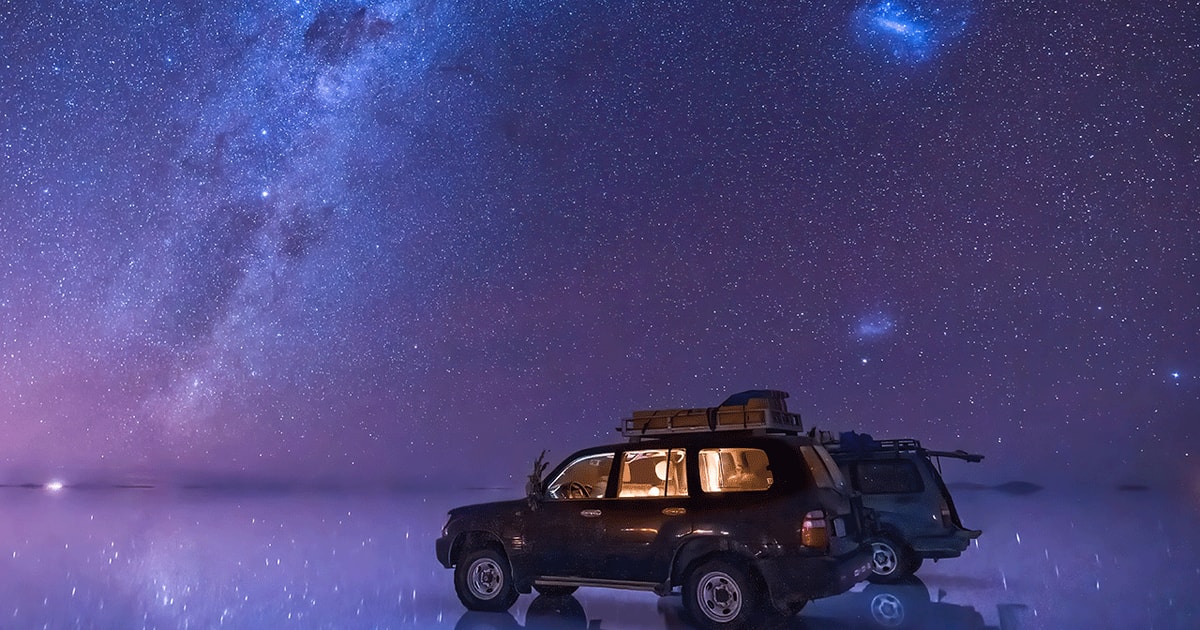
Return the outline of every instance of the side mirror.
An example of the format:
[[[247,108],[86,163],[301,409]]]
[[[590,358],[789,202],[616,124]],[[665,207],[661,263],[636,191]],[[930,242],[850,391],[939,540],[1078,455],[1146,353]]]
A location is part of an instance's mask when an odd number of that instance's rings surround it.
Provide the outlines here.
[[[536,510],[541,501],[544,499],[544,488],[542,482],[542,475],[549,464],[545,460],[547,451],[543,450],[533,464],[533,471],[529,474],[526,486],[527,501],[531,510]]]

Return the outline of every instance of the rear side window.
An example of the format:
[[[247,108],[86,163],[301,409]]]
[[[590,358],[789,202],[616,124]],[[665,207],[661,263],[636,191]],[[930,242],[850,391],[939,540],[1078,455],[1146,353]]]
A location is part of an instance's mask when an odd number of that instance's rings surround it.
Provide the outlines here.
[[[622,455],[620,482],[617,497],[668,497],[687,496],[686,454],[684,449],[652,449],[626,452]]]
[[[855,482],[858,490],[865,494],[919,493],[923,491],[924,487],[918,468],[912,462],[905,460],[859,461],[854,467]]]
[[[699,465],[702,490],[707,493],[762,491],[769,489],[774,481],[767,455],[763,450],[752,448],[721,448],[717,449],[704,449],[699,452]]]

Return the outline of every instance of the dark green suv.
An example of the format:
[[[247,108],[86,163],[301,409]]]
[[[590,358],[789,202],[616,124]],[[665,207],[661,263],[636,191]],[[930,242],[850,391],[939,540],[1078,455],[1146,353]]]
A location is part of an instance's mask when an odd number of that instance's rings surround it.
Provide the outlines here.
[[[509,609],[520,593],[568,594],[581,586],[639,589],[666,595],[681,589],[686,610],[703,628],[754,628],[760,614],[772,610],[794,614],[809,600],[845,592],[870,573],[870,549],[858,541],[859,517],[842,475],[824,448],[799,432],[799,418],[781,408],[783,392],[768,392],[771,397],[745,397],[715,408],[662,410],[636,413],[621,428],[629,441],[577,451],[543,477],[537,464],[526,499],[454,508],[435,548],[440,564],[453,569],[458,598],[468,609],[498,611]]]
[[[979,463],[984,456],[960,451],[936,451],[926,449],[915,439],[892,439],[876,440],[867,435],[850,432],[833,439],[827,432],[821,440],[857,492],[861,493],[863,505],[874,512],[875,528],[873,532],[865,532],[864,541],[872,547],[873,556],[871,581],[884,583],[897,581],[915,572],[925,558],[938,559],[960,556],[972,540],[981,536],[981,530],[968,529],[963,526],[953,500],[940,473],[940,458],[950,458]],[[939,461],[936,467],[931,459]]]

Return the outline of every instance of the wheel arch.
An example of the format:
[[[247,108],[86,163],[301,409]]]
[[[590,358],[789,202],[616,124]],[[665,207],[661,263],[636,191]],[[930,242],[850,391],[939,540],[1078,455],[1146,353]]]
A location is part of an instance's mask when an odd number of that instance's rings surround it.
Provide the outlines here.
[[[908,540],[899,527],[891,523],[885,522],[880,522],[876,530],[868,534],[864,539],[881,538],[886,538],[897,544],[902,545],[908,548],[912,548]]]
[[[506,558],[510,556],[498,537],[494,533],[484,530],[472,530],[462,532],[456,536],[450,548],[449,557],[452,566],[457,565],[461,556],[469,550],[481,548],[494,548],[502,553]]]
[[[669,581],[672,586],[682,586],[691,570],[696,566],[713,557],[724,556],[742,562],[756,579],[765,587],[766,583],[754,560],[754,553],[745,545],[729,539],[716,536],[697,536],[689,539],[678,547],[672,560]]]
[[[509,564],[517,591],[523,594],[531,593],[532,586],[532,578],[528,573],[527,568],[519,562],[519,557],[515,563],[512,551],[505,546],[500,536],[488,530],[468,530],[458,534],[450,546],[449,557],[451,566],[456,566],[463,555],[471,550],[482,548],[491,548],[500,552]]]

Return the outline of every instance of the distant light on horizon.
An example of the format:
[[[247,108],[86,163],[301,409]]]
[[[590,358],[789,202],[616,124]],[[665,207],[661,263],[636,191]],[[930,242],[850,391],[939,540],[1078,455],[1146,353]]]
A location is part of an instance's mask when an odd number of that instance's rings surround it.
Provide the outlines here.
[[[44,485],[45,489],[50,491],[55,492],[61,491],[64,487],[64,483],[59,480],[53,480]]]

